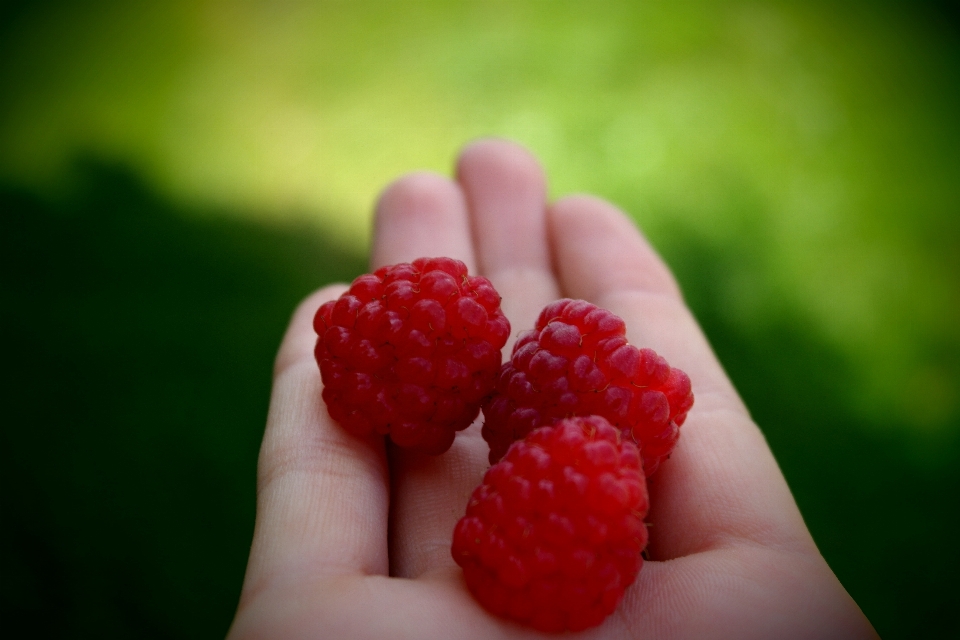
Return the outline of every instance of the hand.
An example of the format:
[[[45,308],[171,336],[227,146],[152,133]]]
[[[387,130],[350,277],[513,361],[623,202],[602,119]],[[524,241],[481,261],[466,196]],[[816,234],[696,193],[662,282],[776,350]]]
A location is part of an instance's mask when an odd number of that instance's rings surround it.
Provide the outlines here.
[[[584,637],[623,638],[876,638],[876,633],[819,554],[770,451],[690,313],[669,270],[628,219],[610,204],[589,196],[572,196],[547,205],[543,172],[528,152],[508,142],[488,140],[469,145],[459,157],[456,181],[423,172],[403,177],[384,191],[377,206],[371,268],[427,256],[450,256],[465,261],[471,272],[488,276],[501,294],[514,335],[532,326],[541,307],[560,297],[582,298],[611,310],[625,320],[631,344],[652,348],[690,375],[696,398],[674,454],[650,480],[650,558],[615,613]],[[312,351],[316,338],[310,322],[318,306],[345,291],[341,285],[322,288],[298,307],[277,357],[271,406],[259,460],[257,518],[251,554],[231,638],[505,638],[537,636],[536,632],[487,614],[472,598],[450,553],[452,532],[489,463],[479,421],[459,434],[449,452],[434,458],[396,449],[380,437],[354,438],[330,419],[321,398],[321,381]]]

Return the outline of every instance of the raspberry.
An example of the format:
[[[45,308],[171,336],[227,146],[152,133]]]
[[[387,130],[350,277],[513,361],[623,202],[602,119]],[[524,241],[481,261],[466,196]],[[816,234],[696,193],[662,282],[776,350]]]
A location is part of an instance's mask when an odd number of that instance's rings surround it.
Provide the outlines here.
[[[457,432],[475,421],[481,404],[493,390],[501,362],[501,351],[510,332],[510,324],[500,309],[500,297],[487,278],[468,275],[465,264],[450,258],[420,258],[412,262],[383,267],[372,274],[359,276],[339,299],[322,304],[312,322],[318,337],[315,354],[324,386],[323,397],[332,418],[353,434],[364,435],[374,432],[389,436],[396,445],[436,455],[449,449]]]
[[[463,568],[465,581],[475,598],[491,613],[521,622],[542,631],[580,630],[600,624],[616,607],[640,570],[648,533],[642,520],[648,509],[648,497],[638,449],[604,418],[592,416],[572,418],[532,431],[524,440],[512,444],[501,461],[491,467],[469,501],[465,516],[456,524],[452,545],[452,557]]]
[[[679,436],[679,431],[694,400],[688,375],[672,367],[651,349],[638,349],[626,342],[624,321],[611,312],[581,300],[562,299],[543,308],[534,330],[524,332],[515,343],[511,360],[502,366],[495,394],[482,406],[485,420],[481,434],[490,446],[490,463],[496,462],[513,442],[536,428],[569,416],[601,415],[621,429],[641,447],[644,471],[648,477],[671,452]]]

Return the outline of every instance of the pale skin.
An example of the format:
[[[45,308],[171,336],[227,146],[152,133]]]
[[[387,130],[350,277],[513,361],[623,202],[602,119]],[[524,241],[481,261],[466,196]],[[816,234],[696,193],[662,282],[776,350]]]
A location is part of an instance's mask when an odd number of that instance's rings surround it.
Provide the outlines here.
[[[685,304],[672,274],[630,220],[612,205],[592,196],[570,196],[548,204],[544,172],[527,150],[506,141],[482,139],[461,151],[454,179],[418,172],[398,179],[382,193],[376,208],[371,268],[427,256],[450,256],[465,261],[471,273],[488,276],[503,298],[502,305],[513,329],[506,355],[518,333],[532,326],[541,307],[561,297],[581,298],[611,310],[625,320],[631,344],[652,348],[690,375],[696,399],[673,455],[650,480],[650,559],[616,611],[601,626],[581,633],[588,638],[876,638],[875,631],[818,552],[772,454]],[[357,439],[330,420],[321,397],[321,381],[313,355],[312,317],[321,303],[339,296],[347,287],[335,284],[313,293],[296,310],[276,359],[271,406],[259,460],[256,528],[241,597],[229,638],[523,638],[543,635],[489,614],[473,600],[450,553],[452,530],[488,466],[488,447],[479,434],[482,418],[458,435],[451,450],[436,458],[399,450],[377,436]]]

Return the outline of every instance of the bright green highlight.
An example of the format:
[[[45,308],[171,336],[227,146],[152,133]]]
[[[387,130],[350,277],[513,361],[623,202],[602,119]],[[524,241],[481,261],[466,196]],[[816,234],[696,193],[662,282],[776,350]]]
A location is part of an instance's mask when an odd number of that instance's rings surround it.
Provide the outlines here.
[[[0,176],[44,189],[61,184],[76,153],[91,153],[132,164],[155,186],[183,202],[219,206],[267,219],[290,216],[312,218],[341,242],[362,250],[367,240],[372,205],[380,188],[402,173],[421,167],[447,173],[459,147],[474,137],[509,136],[530,146],[546,164],[554,196],[587,190],[612,199],[634,216],[672,263],[682,262],[693,241],[726,257],[728,268],[718,279],[729,320],[747,330],[759,329],[783,316],[799,317],[855,364],[850,399],[863,416],[896,416],[899,422],[930,431],[956,424],[960,414],[958,214],[960,210],[960,68],[957,36],[916,11],[865,4],[671,2],[540,2],[235,2],[101,3],[95,7],[63,7],[21,26],[0,45],[0,81]]]

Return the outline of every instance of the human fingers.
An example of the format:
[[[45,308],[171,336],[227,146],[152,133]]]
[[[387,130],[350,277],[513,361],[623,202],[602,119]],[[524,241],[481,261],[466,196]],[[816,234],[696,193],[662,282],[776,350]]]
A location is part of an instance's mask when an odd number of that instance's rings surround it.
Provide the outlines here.
[[[331,420],[321,397],[322,384],[313,353],[316,336],[312,327],[313,315],[323,302],[334,299],[346,289],[341,286],[329,286],[308,297],[295,312],[276,359],[272,397],[258,465],[257,514],[254,537],[241,597],[240,612],[269,587],[315,581],[320,576],[351,574],[387,574],[387,543],[388,475],[383,440],[375,436],[363,440],[347,433]]]
[[[550,265],[545,223],[545,183],[542,170],[530,154],[518,146],[500,141],[482,141],[465,148],[456,166],[459,189],[466,199],[465,218],[455,215],[457,230],[462,219],[467,221],[469,234],[457,236],[470,240],[478,273],[489,276],[503,297],[503,309],[514,326],[532,321],[541,306],[556,296],[556,285],[549,273]],[[476,424],[459,434],[452,449],[437,459],[401,452],[392,457],[394,507],[391,519],[391,566],[395,574],[414,577],[439,569],[449,569],[453,564],[449,551],[452,530],[463,511],[472,490],[477,486],[487,465],[488,448]],[[391,214],[391,207],[380,206],[377,215],[396,218],[415,228],[423,223],[422,219],[400,213]],[[423,232],[406,230],[403,237],[421,237]],[[438,237],[450,239],[450,235],[441,232]]]
[[[450,449],[440,456],[431,456],[389,446],[392,490],[390,516],[390,571],[393,576],[417,577],[432,567],[450,561],[450,538],[455,521],[450,518],[464,506],[471,490],[478,482],[477,469],[480,462],[471,435],[461,432]],[[471,273],[477,272],[469,219],[464,196],[459,186],[451,180],[432,174],[418,173],[401,177],[384,191],[377,204],[372,249],[372,268],[400,262],[408,262],[420,257],[454,257],[466,263]]]
[[[552,275],[545,220],[546,187],[543,172],[536,160],[523,147],[500,140],[485,140],[470,145],[463,150],[457,164],[457,180],[466,198],[467,212],[478,271],[489,278],[502,296],[501,306],[511,322],[514,337],[519,327],[530,326],[542,306],[556,298],[557,287]],[[395,492],[399,503],[392,520],[398,540],[417,541],[415,550],[407,547],[404,575],[416,576],[455,567],[450,552],[452,531],[488,464],[489,447],[481,436],[479,424],[475,424],[457,436],[454,447],[438,459],[429,460],[413,455],[396,455]],[[504,347],[508,355],[512,340]]]
[[[457,165],[457,181],[465,197],[471,239],[478,271],[490,279],[502,297],[502,309],[510,320],[513,334],[504,349],[507,355],[519,330],[530,327],[542,307],[557,297],[558,289],[552,274],[546,227],[546,186],[543,171],[534,157],[519,145],[500,140],[483,140],[467,146],[461,153]],[[396,538],[404,547],[402,575],[414,576],[455,568],[450,552],[451,532],[488,465],[489,446],[482,438],[478,422],[457,436],[453,448],[437,460],[402,454],[395,457],[394,486],[397,506],[392,521]]]
[[[681,438],[670,460],[650,479],[652,528],[649,548],[654,558],[667,559],[709,549],[732,539],[748,539],[809,550],[814,547],[778,467],[762,435],[750,417],[681,296],[670,271],[630,220],[612,205],[595,197],[573,196],[554,203],[549,212],[550,234],[560,281],[566,295],[587,300],[614,312],[625,320],[631,344],[651,348],[690,376],[696,401],[681,430]]]

